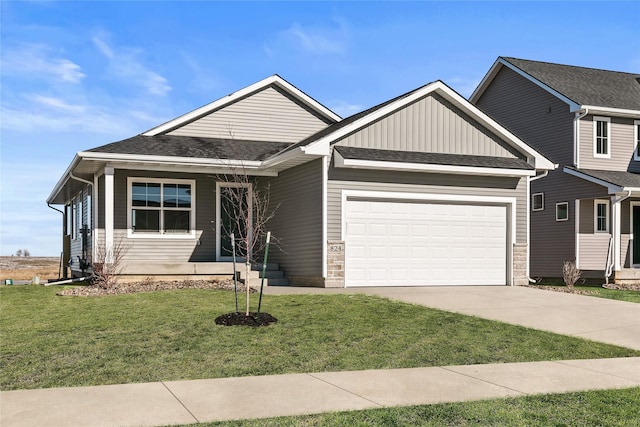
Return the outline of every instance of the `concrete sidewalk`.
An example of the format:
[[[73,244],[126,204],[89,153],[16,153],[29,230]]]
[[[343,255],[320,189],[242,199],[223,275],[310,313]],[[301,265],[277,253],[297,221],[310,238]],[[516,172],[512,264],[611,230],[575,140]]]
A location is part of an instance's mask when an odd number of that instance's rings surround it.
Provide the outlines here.
[[[559,393],[587,390],[623,388],[640,386],[640,358],[628,358],[435,367],[423,368],[316,373],[149,383],[70,388],[26,390],[0,392],[0,423],[1,427],[52,426],[153,426],[320,413],[327,412],[487,399],[545,393]]]
[[[447,287],[376,287],[328,289],[320,289],[285,287],[275,287],[267,288],[267,294],[276,295],[298,293],[364,293],[422,305],[433,308],[465,314],[570,336],[578,337],[625,347],[640,350],[640,304],[588,296],[515,286],[449,286]]]

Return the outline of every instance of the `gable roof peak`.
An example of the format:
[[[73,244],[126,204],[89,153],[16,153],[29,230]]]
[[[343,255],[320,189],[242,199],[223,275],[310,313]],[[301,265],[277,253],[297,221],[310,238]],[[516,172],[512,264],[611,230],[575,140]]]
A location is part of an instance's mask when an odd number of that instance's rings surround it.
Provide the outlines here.
[[[239,90],[233,92],[214,101],[155,127],[143,133],[146,136],[152,136],[164,134],[202,117],[214,111],[267,88],[275,85],[306,106],[320,116],[325,118],[329,122],[337,122],[341,120],[340,116],[284,79],[279,74],[274,74]]]

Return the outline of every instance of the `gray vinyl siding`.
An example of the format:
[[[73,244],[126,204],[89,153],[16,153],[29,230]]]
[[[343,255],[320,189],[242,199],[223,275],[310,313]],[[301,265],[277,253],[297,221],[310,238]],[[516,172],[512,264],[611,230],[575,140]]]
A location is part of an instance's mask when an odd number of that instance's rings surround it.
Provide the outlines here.
[[[305,276],[322,277],[322,221],[322,175],[323,159],[318,159],[284,171],[276,178],[262,179],[260,183],[270,182],[270,206],[277,207],[274,218],[270,221],[268,228],[280,242],[280,248],[272,247],[269,253],[269,261],[278,263],[287,276]]]
[[[211,262],[216,260],[216,243],[214,230],[216,211],[215,177],[206,175],[123,170],[115,170],[114,187],[115,198],[114,203],[114,244],[118,245],[122,241],[126,254],[124,260],[128,262],[137,261]],[[195,180],[195,222],[196,238],[127,238],[127,199],[128,195],[127,182],[128,177],[144,178],[177,179],[190,179]]]
[[[402,109],[383,118],[361,130],[350,135],[338,142],[337,145],[366,148],[439,153],[445,153],[517,158],[514,150],[496,136],[490,133],[463,112],[438,95],[430,95],[416,101]]]
[[[381,191],[391,192],[395,194],[401,193],[446,194],[481,196],[516,197],[516,243],[527,243],[527,191],[526,178],[469,176],[403,172],[386,172],[382,175],[379,171],[361,170],[347,170],[335,168],[331,168],[329,173],[327,214],[328,240],[341,240],[342,218],[342,190]]]
[[[573,122],[574,114],[569,111],[569,106],[533,83],[504,66],[498,73],[491,84],[476,103],[479,108],[512,132],[525,142],[540,152],[555,163],[568,164],[573,164]]]
[[[580,120],[580,150],[579,167],[587,169],[597,169],[640,172],[640,162],[634,160],[635,141],[634,140],[634,119],[626,118],[610,117],[610,138],[609,142],[611,158],[600,158],[594,157],[594,127],[593,116],[589,115]]]
[[[564,261],[571,261],[576,259],[575,233],[575,199],[610,199],[605,188],[565,173],[560,169],[550,172],[548,176],[531,182],[531,193],[544,193],[545,205],[543,211],[531,211],[530,216],[531,231],[530,244],[530,271],[531,277],[562,277],[562,265]],[[590,209],[582,208],[580,214],[580,223],[586,230],[593,231],[593,202]],[[568,221],[556,221],[556,203],[568,202],[569,216]]]
[[[274,87],[269,87],[263,90],[224,107],[168,133],[170,135],[228,138],[243,140],[288,142],[295,143],[327,126],[328,122],[280,90]]]

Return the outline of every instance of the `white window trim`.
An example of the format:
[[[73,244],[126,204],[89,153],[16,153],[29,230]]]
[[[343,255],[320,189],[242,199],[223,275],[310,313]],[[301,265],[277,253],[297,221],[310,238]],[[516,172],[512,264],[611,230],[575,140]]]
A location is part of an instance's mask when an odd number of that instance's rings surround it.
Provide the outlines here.
[[[595,158],[611,158],[612,143],[611,142],[611,121],[610,117],[594,116],[593,119],[593,154]],[[605,122],[607,129],[607,154],[603,154],[597,153],[597,122]]]
[[[127,237],[135,239],[195,239],[196,235],[195,230],[196,208],[196,180],[174,179],[163,179],[143,177],[127,177]],[[191,196],[190,220],[191,230],[187,233],[165,233],[161,230],[158,232],[134,232],[132,226],[132,185],[134,182],[141,183],[179,184],[190,184],[192,193]]]
[[[544,209],[544,193],[540,192],[542,193],[536,193],[532,194],[531,205],[531,210],[534,211],[543,211]],[[534,200],[536,196],[540,196],[542,201],[541,202],[541,207],[539,208],[535,208],[535,205]]]
[[[608,200],[602,199],[595,199],[594,202],[594,233],[609,233],[610,209],[610,205]],[[605,217],[606,221],[606,226],[605,230],[598,230],[598,205],[603,203],[606,207]]]
[[[556,221],[560,222],[561,221],[568,221],[569,217],[569,203],[567,202],[558,202],[560,203],[556,203],[556,208],[555,217]],[[566,218],[558,218],[558,209],[560,205],[564,205],[566,206],[567,216]]]
[[[634,155],[633,157],[634,161],[640,161],[640,156],[638,155],[638,151],[640,144],[640,129],[639,131],[640,124],[640,120],[634,120]]]

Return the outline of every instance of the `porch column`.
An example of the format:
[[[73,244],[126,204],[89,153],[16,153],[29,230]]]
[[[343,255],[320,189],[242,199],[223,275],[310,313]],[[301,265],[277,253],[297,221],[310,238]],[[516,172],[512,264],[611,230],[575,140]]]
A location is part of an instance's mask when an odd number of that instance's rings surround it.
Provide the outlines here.
[[[104,176],[105,174],[105,199],[104,203],[105,223],[105,263],[109,264],[113,263],[114,226],[114,167],[105,167]]]
[[[621,200],[615,196],[611,196],[611,231],[613,251],[614,270],[617,271],[621,270],[621,250],[620,246],[621,224]]]

